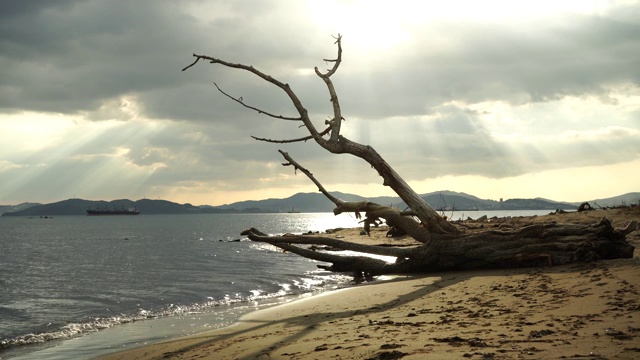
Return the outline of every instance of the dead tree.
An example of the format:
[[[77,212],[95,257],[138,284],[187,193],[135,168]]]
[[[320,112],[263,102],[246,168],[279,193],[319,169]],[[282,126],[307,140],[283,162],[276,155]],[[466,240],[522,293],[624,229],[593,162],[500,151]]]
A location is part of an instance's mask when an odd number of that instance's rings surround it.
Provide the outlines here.
[[[337,58],[323,60],[333,66],[323,73],[316,66],[315,73],[326,85],[332,105],[332,117],[324,122],[325,128],[319,131],[301,101],[289,85],[251,66],[235,63],[204,55],[193,54],[195,60],[182,70],[186,70],[203,61],[249,72],[280,89],[287,95],[297,112],[297,116],[276,115],[245,103],[241,97],[235,97],[225,92],[215,83],[216,88],[225,96],[245,107],[272,118],[299,122],[308,130],[309,136],[292,139],[270,139],[252,136],[255,140],[273,143],[291,143],[312,140],[329,152],[335,154],[351,154],[365,161],[379,173],[384,186],[389,186],[407,205],[409,210],[401,211],[394,207],[384,206],[366,201],[356,202],[347,202],[332,196],[308,170],[298,163],[286,152],[278,150],[287,162],[282,163],[304,173],[335,206],[333,214],[354,213],[358,219],[364,213],[363,227],[368,233],[371,225],[377,225],[384,221],[388,225],[402,230],[423,245],[412,248],[394,248],[363,245],[320,236],[265,236],[256,231],[248,231],[247,235],[251,240],[270,243],[284,250],[312,259],[332,263],[322,267],[335,272],[363,272],[372,274],[420,272],[442,270],[497,267],[509,267],[538,264],[556,265],[579,261],[610,258],[632,257],[634,248],[626,242],[626,234],[636,228],[635,223],[622,230],[615,230],[607,220],[591,226],[579,225],[536,225],[513,231],[489,231],[472,234],[465,233],[441,216],[422,199],[371,146],[359,144],[344,137],[340,132],[344,119],[335,87],[331,79],[338,69],[342,61],[341,35],[334,41],[337,46]],[[396,257],[397,261],[391,264],[368,257],[347,257],[315,251],[298,245],[327,245],[335,248]]]

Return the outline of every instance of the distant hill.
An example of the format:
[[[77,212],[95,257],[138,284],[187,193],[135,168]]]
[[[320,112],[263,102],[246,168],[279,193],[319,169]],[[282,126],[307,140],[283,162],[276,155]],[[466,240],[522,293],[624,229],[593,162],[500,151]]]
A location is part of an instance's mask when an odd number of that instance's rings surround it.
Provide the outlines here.
[[[192,205],[188,203],[184,204],[179,204],[172,202],[164,200],[159,200],[144,199],[133,202],[133,205],[143,214],[191,214],[200,212],[200,208]]]
[[[501,201],[481,199],[472,195],[460,192],[444,191],[438,191],[421,195],[426,202],[437,211],[450,211],[454,210],[463,211],[486,210],[554,210],[558,209],[571,210],[576,209],[576,205],[549,200],[537,199],[510,199]],[[398,198],[396,198],[394,205],[402,209],[407,206]],[[385,204],[377,201],[374,198],[369,201]]]
[[[143,214],[187,214],[200,213],[200,208],[189,204],[179,204],[164,200],[157,200],[143,199],[136,201],[126,199],[122,199],[110,201],[98,201],[79,199],[69,199],[58,202],[47,204],[34,206],[18,211],[4,213],[2,216],[32,216],[75,215],[87,215],[87,210],[94,209],[107,209],[112,210],[117,209],[128,208],[134,206]]]
[[[539,199],[513,199],[504,201],[484,200],[468,194],[449,191],[440,191],[421,195],[430,206],[437,210],[442,211],[458,210],[462,211],[479,210],[554,210],[558,209],[575,210],[576,206],[571,204]],[[255,201],[245,201],[214,207],[220,210],[246,212],[268,212],[275,213],[293,210],[301,212],[331,212],[335,206],[320,193],[299,193],[285,199],[271,199]],[[383,205],[392,206],[403,209],[408,206],[398,197],[371,197],[367,198],[357,195],[335,192],[331,195],[346,201],[357,201],[366,200]]]
[[[330,212],[334,207],[333,203],[327,199],[324,195],[319,193],[298,193],[288,198],[282,199],[273,199],[244,201],[215,207],[214,208],[221,210],[243,212],[268,212],[273,213],[293,211],[302,212]],[[331,192],[332,195],[346,201],[360,201],[364,199],[363,197],[356,195],[337,192]]]
[[[20,211],[26,209],[30,207],[41,205],[40,203],[30,203],[27,202],[16,205],[0,205],[0,215],[11,212]]]
[[[285,213],[290,211],[301,212],[331,212],[335,206],[323,195],[318,193],[299,193],[287,198],[245,201],[219,206],[194,206],[190,204],[180,204],[164,200],[143,199],[135,201],[124,199],[109,201],[98,201],[78,199],[70,199],[48,204],[36,204],[2,214],[2,216],[42,216],[65,215],[86,215],[86,210],[93,209],[119,209],[134,206],[144,215],[157,214],[200,214],[223,213]],[[553,210],[557,209],[576,210],[576,205],[543,199],[510,199],[502,201],[486,200],[465,193],[448,191],[439,191],[421,195],[429,205],[438,211],[446,211],[457,210],[461,211],[484,210]],[[407,205],[398,197],[370,197],[365,200],[380,204],[405,209]],[[337,192],[332,192],[333,196],[348,201],[359,201],[366,199],[362,196]],[[608,202],[604,200],[598,200],[600,205]],[[615,202],[620,200],[611,200]]]
[[[597,205],[604,207],[624,206],[635,205],[640,205],[640,192],[633,192],[629,193],[604,199],[598,199],[590,200],[589,203],[593,206],[597,208]]]
[[[494,210],[501,209],[499,202],[492,200],[485,200],[468,194],[449,191],[440,191],[422,195],[421,196],[430,206],[437,210],[462,210],[466,211],[475,210]]]

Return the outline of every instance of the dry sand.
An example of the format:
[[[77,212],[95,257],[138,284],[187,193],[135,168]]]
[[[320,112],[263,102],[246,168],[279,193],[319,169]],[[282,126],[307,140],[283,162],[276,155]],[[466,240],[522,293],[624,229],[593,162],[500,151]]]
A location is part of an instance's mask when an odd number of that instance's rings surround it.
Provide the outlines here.
[[[232,327],[109,355],[103,359],[423,359],[640,359],[640,229],[628,235],[628,239],[636,248],[633,258],[546,268],[436,273],[430,276],[408,276],[370,283],[251,313]],[[610,218],[616,227],[623,227],[629,220],[640,220],[640,208],[623,210],[619,209],[524,218],[499,219],[483,222],[465,222],[469,228],[504,227],[532,222],[593,223],[604,217]],[[361,236],[351,228],[331,235],[355,241],[378,243],[411,243],[411,239],[391,239],[384,236],[386,228],[373,229],[371,237]]]

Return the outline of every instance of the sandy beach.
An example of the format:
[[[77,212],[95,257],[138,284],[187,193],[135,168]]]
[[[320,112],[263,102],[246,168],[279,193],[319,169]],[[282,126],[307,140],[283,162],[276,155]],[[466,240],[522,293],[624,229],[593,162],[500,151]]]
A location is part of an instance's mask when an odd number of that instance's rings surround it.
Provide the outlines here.
[[[452,272],[413,276],[388,277],[371,282],[248,314],[233,326],[189,337],[172,340],[105,356],[100,359],[414,359],[559,359],[640,359],[640,229],[628,235],[628,241],[636,247],[633,258],[553,267]],[[606,216],[617,227],[622,227],[631,220],[640,220],[640,208],[616,209],[523,218],[499,219],[466,223],[470,228],[508,227],[520,224],[545,222],[572,223],[593,223]],[[345,229],[331,235],[349,240],[370,243],[410,244],[412,240],[385,238],[386,228],[375,228],[371,237],[360,235],[357,229]]]

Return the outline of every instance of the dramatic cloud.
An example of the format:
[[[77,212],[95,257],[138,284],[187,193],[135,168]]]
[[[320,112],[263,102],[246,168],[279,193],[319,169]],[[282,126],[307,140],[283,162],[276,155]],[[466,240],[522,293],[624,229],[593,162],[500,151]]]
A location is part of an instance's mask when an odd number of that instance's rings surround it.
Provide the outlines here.
[[[298,124],[269,118],[238,105],[217,91],[213,83],[249,104],[274,114],[296,115],[285,93],[246,72],[203,63],[181,72],[191,61],[193,52],[253,66],[289,84],[300,97],[320,129],[332,112],[325,86],[313,73],[313,66],[330,67],[322,59],[336,57],[332,35],[343,34],[343,64],[333,77],[345,117],[343,135],[374,147],[420,192],[439,190],[442,186],[488,198],[540,196],[575,201],[636,191],[640,169],[640,6],[635,2],[542,1],[527,3],[504,1],[450,1],[441,4],[412,1],[242,1],[94,0],[44,1],[7,0],[0,5],[0,203],[47,202],[73,197],[98,199],[156,197],[182,202],[218,204],[251,198],[287,196],[299,191],[316,191],[305,178],[280,165],[279,148],[285,149],[331,189],[371,195],[387,194],[372,168],[355,158],[328,155],[312,143],[280,145],[255,142],[249,135],[278,139],[305,136]],[[583,176],[587,170],[591,187],[577,187],[556,180]]]

